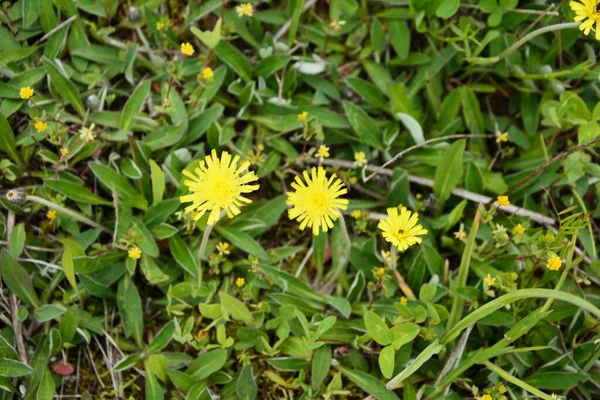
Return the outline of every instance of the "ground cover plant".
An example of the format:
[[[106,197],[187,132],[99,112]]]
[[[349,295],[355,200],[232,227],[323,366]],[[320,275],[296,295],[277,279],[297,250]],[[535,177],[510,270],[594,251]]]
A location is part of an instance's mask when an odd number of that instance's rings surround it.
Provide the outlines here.
[[[600,6],[597,1],[497,0],[309,0],[237,2],[221,0],[22,0],[1,2],[0,20],[0,391],[3,399],[423,399],[600,399],[600,264],[598,260],[600,95],[597,55],[600,36]]]

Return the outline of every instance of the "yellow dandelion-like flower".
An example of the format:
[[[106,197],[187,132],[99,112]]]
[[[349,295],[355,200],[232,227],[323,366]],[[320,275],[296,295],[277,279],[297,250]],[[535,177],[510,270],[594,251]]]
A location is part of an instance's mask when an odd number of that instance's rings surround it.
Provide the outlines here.
[[[202,69],[201,73],[203,78],[208,81],[212,79],[214,75],[214,74],[213,70],[209,67],[206,67]]]
[[[561,260],[558,256],[554,255],[548,259],[546,266],[549,270],[558,271],[561,267],[562,262]]]
[[[192,56],[194,53],[194,47],[188,42],[184,43],[181,43],[181,52],[186,55],[188,56]]]
[[[223,255],[226,255],[230,253],[230,251],[228,250],[230,246],[229,243],[225,242],[219,242],[216,247],[218,252]]]
[[[240,288],[244,287],[245,283],[245,278],[241,277],[238,277],[235,282],[236,286],[239,288]]]
[[[308,113],[307,111],[303,111],[303,112],[297,115],[297,117],[298,121],[302,123],[306,123],[308,117]]]
[[[506,132],[496,132],[496,141],[497,143],[508,142],[508,133]]]
[[[356,219],[359,219],[360,218],[362,214],[360,210],[354,210],[351,214],[352,217]]]
[[[190,179],[183,182],[192,193],[180,197],[180,202],[193,202],[184,210],[188,212],[194,210],[198,212],[193,219],[199,220],[207,211],[211,211],[208,220],[208,225],[214,225],[219,219],[221,210],[225,210],[230,219],[239,214],[242,203],[251,203],[250,199],[246,198],[241,194],[250,193],[258,189],[259,185],[249,185],[250,182],[258,181],[258,177],[253,171],[247,172],[250,162],[245,160],[239,167],[240,156],[233,157],[226,151],[222,153],[220,160],[217,156],[216,150],[212,149],[211,155],[206,156],[204,160],[200,161],[199,167],[195,168],[194,174],[186,170],[181,172]]]
[[[335,31],[336,32],[340,32],[342,28],[342,26],[346,24],[346,21],[335,21],[335,20],[330,22],[329,27]]]
[[[326,145],[322,145],[318,148],[317,153],[317,159],[318,157],[321,161],[325,158],[327,158],[330,156],[329,151],[329,147],[325,146]]]
[[[510,204],[510,202],[508,196],[498,196],[497,199],[497,203],[498,201],[499,206],[509,206]]]
[[[400,301],[401,305],[405,305],[403,306],[407,305],[408,300],[407,299],[405,296],[402,296],[400,299]]]
[[[495,285],[496,279],[497,278],[492,278],[490,274],[488,274],[484,281],[486,284],[486,285],[490,286],[490,287]]]
[[[90,127],[82,127],[79,131],[80,135],[80,139],[86,142],[87,143],[93,142],[95,139],[94,128],[95,130],[95,124],[91,124]]]
[[[47,124],[41,121],[37,121],[34,126],[38,133],[44,132],[47,128]]]
[[[49,210],[46,215],[47,219],[51,221],[54,221],[56,218],[57,214],[55,210]]]
[[[136,247],[133,247],[128,250],[128,257],[132,259],[140,259],[142,254],[142,250],[140,248]]]
[[[600,40],[600,12],[598,9],[598,0],[579,0],[577,1],[571,1],[569,4],[571,8],[575,13],[574,21],[578,22],[582,21],[578,28],[586,35],[590,34],[591,29],[595,31],[595,36],[597,40]],[[594,25],[596,25],[595,30]]]
[[[493,400],[492,396],[488,394],[486,394],[480,397],[479,396],[479,400]]]
[[[381,276],[385,275],[385,268],[381,267],[379,268],[375,271],[375,275],[378,277],[383,277]]]
[[[525,230],[525,229],[521,224],[517,224],[517,225],[513,227],[512,231],[516,234],[520,235],[524,234]]]
[[[236,11],[239,17],[241,18],[244,16],[252,17],[253,15],[253,8],[252,4],[248,3],[246,3],[240,5],[236,7]]]
[[[364,152],[355,152],[354,155],[354,160],[355,158],[354,165],[360,167],[361,167],[367,164],[368,161]]]
[[[349,201],[338,197],[347,193],[344,183],[334,174],[327,180],[325,168],[320,167],[316,168],[312,167],[310,176],[308,171],[303,172],[304,181],[297,175],[294,181],[291,185],[296,191],[287,193],[288,198],[286,204],[292,206],[289,212],[289,219],[297,219],[300,224],[300,230],[304,230],[307,226],[312,229],[314,235],[318,235],[320,231],[326,232],[333,227],[333,222],[337,220],[341,215],[340,210],[346,210],[348,206]]]
[[[157,22],[156,25],[156,29],[159,31],[163,30],[166,26],[166,24],[162,22]]]
[[[378,227],[382,232],[384,239],[397,247],[399,251],[404,251],[411,246],[422,242],[422,239],[418,236],[427,234],[429,232],[418,223],[418,213],[413,213],[403,206],[387,208],[388,217],[378,223]]]
[[[30,99],[34,94],[34,90],[30,87],[22,87],[20,90],[19,94],[22,99]]]

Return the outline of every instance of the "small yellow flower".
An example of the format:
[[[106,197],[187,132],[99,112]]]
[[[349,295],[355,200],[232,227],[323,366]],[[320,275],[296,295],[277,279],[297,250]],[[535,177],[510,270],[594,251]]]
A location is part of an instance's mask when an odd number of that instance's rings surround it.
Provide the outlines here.
[[[514,233],[520,235],[524,234],[525,230],[525,229],[521,224],[517,224],[517,225],[512,228],[514,229],[512,229]]]
[[[47,216],[48,220],[53,221],[57,218],[56,217],[57,214],[55,210],[49,210],[46,215],[46,218]]]
[[[128,257],[132,259],[140,259],[142,254],[142,250],[140,248],[136,247],[133,247],[128,250]]]
[[[506,132],[496,132],[496,142],[499,143],[504,142],[508,142],[508,133]]]
[[[405,296],[402,296],[400,299],[400,301],[401,305],[405,305],[403,306],[407,305],[408,300],[407,299]]]
[[[510,204],[510,202],[508,196],[498,196],[497,199],[497,203],[498,201],[499,206],[509,206]]]
[[[416,199],[419,200],[422,198],[422,194],[421,193],[417,193],[415,196]]]
[[[381,276],[385,275],[385,268],[381,267],[376,270],[375,275],[378,277],[383,277]]]
[[[60,153],[63,158],[66,158],[70,153],[70,149],[67,147],[65,147],[60,149]]]
[[[354,155],[354,160],[355,158],[354,165],[361,167],[367,164],[368,161],[364,152],[360,151],[362,152],[355,152]]]
[[[400,252],[404,251],[414,244],[418,244],[423,241],[419,236],[427,234],[429,232],[418,223],[418,213],[409,211],[406,207],[400,206],[387,209],[388,217],[378,223],[378,227],[382,232],[384,239],[397,247]]]
[[[351,177],[349,181],[351,185],[354,185],[358,183],[358,179],[355,177]]]
[[[551,396],[553,399],[557,399],[559,398],[557,394],[556,393],[552,393]]]
[[[387,263],[391,258],[391,251],[383,251],[382,249],[381,254],[382,258],[385,263]]]
[[[493,400],[492,396],[488,394],[486,394],[480,397],[479,396],[479,400]]]
[[[569,4],[571,8],[575,13],[574,21],[577,22],[584,21],[579,25],[579,29],[584,32],[585,36],[589,34],[591,30],[595,30],[595,36],[597,40],[600,40],[600,13],[598,9],[598,0],[580,0],[578,1],[571,1]],[[594,23],[597,27],[594,29]]]
[[[34,94],[34,90],[30,87],[24,87],[22,88],[21,88],[19,93],[21,98],[24,99],[30,99]]]
[[[511,272],[511,277],[513,280],[517,280],[519,276],[518,275],[516,272]]]
[[[38,133],[44,132],[47,128],[47,124],[41,121],[37,121],[34,126]]]
[[[300,224],[300,230],[304,230],[307,226],[312,229],[313,235],[317,236],[320,231],[326,232],[333,227],[333,222],[337,220],[341,215],[340,210],[347,210],[349,201],[340,197],[348,192],[343,183],[334,173],[331,177],[327,178],[325,169],[321,167],[316,168],[314,167],[309,171],[303,171],[304,182],[300,176],[296,176],[295,181],[291,185],[294,191],[288,191],[286,204],[292,206],[288,212],[289,218],[293,220],[297,219]]]
[[[236,286],[239,288],[240,288],[244,287],[245,283],[245,278],[241,277],[238,277],[235,282]]]
[[[467,235],[465,231],[459,230],[461,231],[454,232],[453,234],[455,238],[456,239],[461,240],[465,239]]]
[[[236,7],[236,11],[239,17],[241,18],[244,16],[252,17],[253,15],[253,8],[252,4],[248,3],[246,3],[240,5]]]
[[[362,214],[360,210],[354,210],[351,214],[352,217],[356,219],[359,219],[360,218]]]
[[[163,30],[166,26],[166,24],[162,22],[157,22],[156,25],[156,29],[159,31]]]
[[[80,135],[80,139],[86,142],[87,143],[89,143],[95,140],[95,133],[94,135],[95,124],[91,124],[89,128],[87,127],[82,127],[79,131]]]
[[[558,256],[554,255],[552,257],[548,259],[546,266],[546,268],[551,269],[549,270],[557,271],[560,269],[562,262],[560,258]]]
[[[308,113],[307,111],[303,111],[303,112],[297,115],[297,117],[298,121],[302,123],[306,123],[308,117]]]
[[[335,31],[336,32],[337,32],[341,31],[342,27],[342,26],[346,24],[346,22],[342,20],[343,21],[335,21],[335,20],[330,22],[329,27]]]
[[[208,81],[212,79],[214,75],[214,74],[213,70],[209,67],[204,67],[201,72],[204,79]]]
[[[497,278],[492,278],[490,274],[488,274],[486,278],[484,280],[486,284],[486,285],[490,287],[495,285],[496,279]]]
[[[194,53],[194,47],[188,42],[181,44],[181,52],[186,55],[188,56],[192,56]]]
[[[228,250],[230,246],[229,243],[225,242],[219,242],[217,246],[217,251],[222,255],[226,255],[230,253],[230,251]]]
[[[318,157],[321,161],[325,158],[327,158],[330,156],[328,147],[324,145],[321,145],[317,151],[317,159]]]
[[[264,151],[265,148],[263,144],[258,144],[257,146],[257,150],[260,152]]]

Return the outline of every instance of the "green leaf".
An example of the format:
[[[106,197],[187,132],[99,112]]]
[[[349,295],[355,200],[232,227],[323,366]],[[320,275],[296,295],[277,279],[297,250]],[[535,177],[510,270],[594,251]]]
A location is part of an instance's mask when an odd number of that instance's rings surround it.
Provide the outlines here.
[[[161,169],[155,161],[151,159],[149,162],[150,163],[151,173],[152,188],[153,198],[153,205],[158,204],[163,199],[165,188],[165,175]]]
[[[126,273],[121,279],[118,286],[117,297],[117,304],[124,328],[127,336],[133,336],[137,344],[141,347],[143,342],[143,318],[142,303],[137,288]]]
[[[253,322],[253,317],[250,311],[243,302],[228,294],[224,292],[220,292],[219,296],[221,303],[225,309],[234,319],[239,320],[251,326]]]
[[[390,344],[392,338],[390,329],[380,316],[379,317],[374,311],[369,311],[364,314],[364,320],[367,331],[372,338],[379,344],[383,346]]]
[[[314,392],[318,392],[319,389],[325,380],[329,372],[332,358],[332,350],[330,345],[325,345],[316,349],[313,355],[311,373],[311,386]]]
[[[0,358],[0,375],[8,377],[19,377],[27,375],[32,373],[34,370],[27,365],[21,362],[16,360],[12,360],[4,358]]]
[[[391,44],[401,60],[405,60],[408,55],[410,50],[410,46],[411,32],[406,22],[402,20],[392,20],[389,24],[389,28],[391,40],[390,39]]]
[[[412,341],[416,338],[420,331],[420,327],[418,325],[411,323],[403,323],[405,324],[396,325],[391,328],[392,343],[395,350],[399,350],[403,345]]]
[[[11,49],[4,50],[0,52],[0,67],[2,67],[9,63],[21,60],[27,58],[38,49],[37,45],[32,47],[25,47],[21,48]]]
[[[49,321],[58,317],[66,311],[64,309],[56,305],[50,304],[52,305],[44,305],[34,311],[34,317],[37,322],[42,323]]]
[[[383,348],[379,354],[378,363],[383,376],[388,379],[392,376],[394,370],[395,362],[395,351],[394,346],[390,345]]]
[[[290,28],[288,32],[288,47],[292,47],[296,37],[301,16],[305,1],[306,0],[291,0],[289,3],[289,8],[291,17],[291,21]]]
[[[16,145],[15,138],[13,131],[9,123],[4,114],[0,112],[0,149],[4,151],[13,161],[20,165],[21,161],[16,149]]]
[[[230,43],[225,41],[220,41],[214,50],[218,58],[226,64],[244,80],[248,82],[252,80],[252,68],[249,61],[246,56]]]
[[[387,105],[387,101],[378,88],[374,85],[369,82],[356,77],[347,77],[347,82],[352,89],[369,103],[374,106],[380,108],[385,109]]]
[[[50,76],[51,82],[60,94],[62,98],[72,106],[82,118],[84,117],[86,112],[78,89],[68,78],[64,76],[56,66],[48,59],[44,58],[43,61],[45,69],[49,76]]]
[[[138,354],[132,354],[125,357],[118,362],[114,367],[114,371],[117,372],[123,371],[132,367],[136,365],[138,361],[140,361]]]
[[[385,385],[368,373],[362,371],[345,368],[340,365],[336,367],[350,380],[355,384],[378,400],[400,400],[393,391],[387,389]]]
[[[202,41],[205,45],[211,49],[213,49],[218,45],[221,40],[221,33],[222,21],[220,17],[216,23],[212,31],[203,31],[193,26],[190,29],[191,32]]]
[[[54,399],[55,390],[56,388],[54,378],[49,368],[46,368],[42,379],[39,387],[37,391],[37,395],[36,400],[50,400]],[[45,1],[41,0],[39,1]]]
[[[446,0],[442,2],[438,8],[437,7],[436,14],[438,17],[446,19],[450,18],[457,12],[460,5],[460,0]]]
[[[128,203],[138,208],[145,208],[147,204],[146,200],[141,195],[129,182],[125,177],[116,172],[112,169],[104,165],[96,163],[90,163],[89,165],[93,173],[100,181],[104,185],[112,191],[113,191],[123,200],[135,203]]]
[[[446,149],[436,169],[434,180],[434,192],[441,203],[444,203],[449,197],[451,192],[461,179],[464,171],[463,166],[463,156],[466,144],[465,140],[459,140]]]
[[[244,400],[252,400],[256,398],[257,394],[257,385],[252,373],[251,365],[246,365],[242,370],[236,384],[236,391],[239,399]]]
[[[71,248],[66,246],[63,252],[62,257],[62,266],[66,277],[70,284],[77,293],[78,290],[77,283],[75,275],[75,269],[73,259],[73,254]]]
[[[9,290],[17,296],[17,297],[28,305],[36,308],[40,306],[39,301],[28,273],[7,251],[3,250],[0,259],[0,274]]]
[[[467,127],[471,133],[479,134],[484,132],[484,124],[483,115],[482,115],[479,102],[473,90],[469,87],[463,86],[460,90],[463,114]]]
[[[9,248],[12,255],[16,258],[18,258],[24,249],[26,237],[25,227],[24,223],[18,223],[13,229],[10,234],[9,241]]]
[[[135,115],[139,113],[142,109],[150,88],[150,80],[145,80],[138,85],[128,99],[122,111],[119,128],[123,131],[129,132],[133,127]]]
[[[439,344],[439,340],[436,339],[419,354],[405,369],[388,382],[386,386],[388,388],[394,388],[403,381],[409,377],[413,374],[427,361],[434,355],[439,353],[445,346]]]
[[[362,142],[375,148],[381,150],[385,149],[384,148],[381,140],[382,136],[381,132],[376,124],[361,107],[350,102],[344,101],[343,104],[348,119],[354,131],[358,136]]]
[[[60,321],[59,330],[63,342],[67,343],[71,343],[76,333],[77,328],[79,324],[79,310],[75,305],[69,308]]]
[[[216,226],[215,230],[232,244],[248,253],[256,256],[262,259],[269,259],[267,254],[260,244],[249,235],[244,232],[240,232],[229,227],[222,227]]]
[[[322,303],[326,301],[324,295],[319,294],[303,282],[286,272],[264,265],[260,265],[259,267],[269,280],[289,293],[304,299],[310,300]]]
[[[147,348],[146,351],[148,353],[158,352],[168,345],[176,328],[174,319],[172,320],[164,326],[156,335],[152,341]]]
[[[172,254],[176,262],[186,271],[193,276],[197,276],[197,272],[199,267],[198,263],[197,258],[191,251],[183,239],[180,238],[178,234],[169,238],[169,246]]]
[[[153,372],[151,370],[149,365],[149,361],[145,363],[145,371],[146,375],[145,380],[145,398],[148,400],[163,400],[164,396],[161,386]]]
[[[222,368],[226,361],[228,353],[227,350],[222,349],[218,349],[199,355],[189,367],[186,372],[194,379],[198,381],[205,379],[215,372]]]
[[[425,140],[423,130],[419,122],[415,118],[410,115],[405,113],[400,112],[395,114],[402,122],[409,131],[412,137],[416,144],[422,144]]]
[[[106,200],[95,194],[80,184],[76,184],[69,181],[61,180],[45,180],[44,185],[62,194],[75,201],[88,204],[101,205],[112,205],[111,201]]]

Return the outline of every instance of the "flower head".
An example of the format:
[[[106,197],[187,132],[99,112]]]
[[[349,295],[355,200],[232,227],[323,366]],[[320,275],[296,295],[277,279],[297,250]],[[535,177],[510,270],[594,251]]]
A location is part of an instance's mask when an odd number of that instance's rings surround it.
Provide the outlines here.
[[[562,262],[561,260],[558,256],[554,255],[548,259],[546,266],[546,268],[550,270],[557,271],[560,269]]]
[[[214,75],[214,74],[213,70],[209,67],[206,67],[202,69],[201,73],[203,78],[208,81],[212,79]]]
[[[95,135],[93,131],[95,127],[95,124],[91,124],[89,128],[87,127],[82,127],[79,131],[80,135],[80,139],[86,142],[87,143],[89,143],[95,140]]]
[[[387,208],[388,217],[378,223],[378,227],[382,232],[384,239],[397,247],[399,251],[405,251],[410,246],[423,242],[419,236],[429,233],[418,222],[418,213],[413,213],[403,206]]]
[[[325,168],[320,167],[316,168],[312,167],[310,176],[308,171],[303,172],[304,181],[297,175],[291,186],[296,191],[287,193],[288,198],[286,204],[292,206],[289,212],[289,219],[297,219],[300,224],[300,229],[304,230],[307,226],[312,229],[314,235],[318,235],[320,231],[326,232],[333,227],[333,222],[337,220],[341,215],[340,210],[346,210],[348,206],[349,200],[338,198],[347,193],[344,183],[334,174],[327,180]]]
[[[352,217],[356,219],[359,219],[360,218],[362,214],[360,210],[354,210],[351,214]]]
[[[240,5],[236,7],[236,11],[239,17],[241,18],[244,16],[252,17],[253,15],[253,8],[252,4],[248,3],[246,3]]]
[[[346,24],[346,22],[342,20],[343,21],[336,21],[334,20],[330,22],[329,27],[335,31],[336,32],[340,32],[342,28],[342,26]]]
[[[194,47],[188,42],[184,43],[181,43],[181,52],[186,55],[188,56],[192,56],[194,53]]]
[[[462,240],[466,238],[467,234],[464,230],[460,230],[453,233],[455,239]]]
[[[498,132],[500,131],[496,132],[496,143],[507,142],[508,142],[508,133],[506,132]]]
[[[140,259],[142,254],[142,250],[140,248],[136,247],[133,247],[128,250],[128,257],[132,259]]]
[[[235,282],[236,286],[239,288],[240,288],[244,287],[245,283],[245,278],[241,277],[238,277]]]
[[[496,282],[496,278],[492,278],[490,274],[488,274],[484,281],[485,282],[487,286],[494,286],[495,282]]]
[[[405,296],[402,296],[400,299],[400,301],[401,305],[405,305],[403,306],[407,305],[408,300],[407,299]]]
[[[525,228],[520,224],[515,225],[512,230],[515,234],[521,235],[525,232]]]
[[[55,210],[49,210],[46,215],[47,219],[51,221],[53,221],[57,218],[56,217],[57,214]]]
[[[166,26],[165,23],[161,22],[157,22],[156,25],[156,29],[159,31],[163,30]]]
[[[480,397],[479,396],[479,400],[493,400],[492,396],[488,394],[486,394]]]
[[[240,155],[233,157],[226,151],[222,153],[220,160],[217,156],[216,150],[212,149],[211,155],[206,156],[204,160],[200,161],[199,166],[194,170],[194,174],[184,169],[182,173],[191,180],[185,180],[184,184],[188,187],[191,193],[180,197],[180,202],[193,202],[184,211],[197,210],[195,220],[200,219],[207,211],[211,211],[208,220],[208,225],[214,225],[220,217],[221,210],[225,210],[230,219],[241,212],[239,208],[244,203],[251,203],[251,200],[243,196],[244,193],[250,193],[258,189],[259,185],[250,185],[249,183],[259,180],[253,171],[247,172],[250,162],[246,161],[239,166]]]
[[[329,147],[325,146],[326,145],[322,145],[318,148],[317,153],[317,158],[320,158],[321,162],[324,158],[328,158],[330,156],[329,151]]]
[[[383,277],[381,276],[385,275],[385,268],[381,267],[376,269],[375,274],[378,277]]]
[[[498,201],[499,206],[509,206],[510,204],[510,202],[508,196],[498,196],[497,199],[497,203]]]
[[[307,111],[303,111],[303,112],[297,115],[297,117],[298,121],[302,123],[306,123],[308,117],[308,113]]]
[[[47,128],[47,124],[42,121],[37,121],[34,126],[38,133],[44,132]]]
[[[22,87],[20,90],[19,94],[22,99],[27,99],[31,98],[34,94],[34,90],[30,87]]]
[[[367,164],[368,161],[364,152],[360,151],[362,152],[355,152],[354,155],[354,160],[355,158],[354,165],[361,167]]]
[[[60,153],[63,158],[66,158],[70,153],[70,149],[68,147],[64,147],[60,149]]]
[[[575,13],[574,21],[577,22],[584,21],[579,25],[579,29],[584,32],[585,36],[589,34],[591,30],[594,30],[596,39],[600,41],[600,13],[598,9],[598,0],[579,0],[577,1],[571,1],[569,4],[571,8]],[[595,23],[596,28],[593,27]]]
[[[228,250],[230,246],[229,243],[225,242],[219,242],[216,247],[218,252],[222,255],[226,255],[230,253],[230,251]]]

